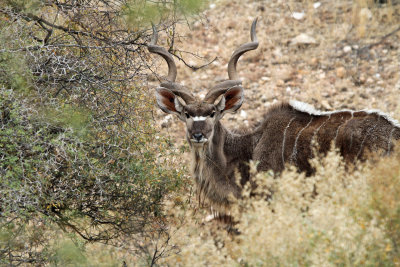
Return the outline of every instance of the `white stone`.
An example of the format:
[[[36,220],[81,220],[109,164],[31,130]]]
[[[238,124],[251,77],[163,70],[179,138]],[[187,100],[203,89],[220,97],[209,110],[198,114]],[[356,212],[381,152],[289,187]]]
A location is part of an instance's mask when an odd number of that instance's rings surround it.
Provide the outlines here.
[[[345,53],[349,53],[351,50],[352,52],[352,50],[351,46],[345,46],[343,49],[343,50]]]
[[[281,49],[278,47],[274,49],[272,53],[276,58],[282,58],[283,56]]]
[[[320,7],[321,5],[321,3],[319,2],[317,2],[313,4],[314,9],[316,9]]]
[[[305,17],[305,13],[303,12],[293,12],[292,15],[293,18],[297,20],[301,20]]]
[[[368,19],[368,20],[372,19],[373,15],[370,9],[366,8],[362,8],[360,12],[360,16]]]
[[[240,116],[245,119],[246,117],[247,119],[247,112],[243,110],[240,111]]]
[[[312,37],[304,33],[301,33],[290,41],[290,45],[309,44],[317,44],[317,41]]]

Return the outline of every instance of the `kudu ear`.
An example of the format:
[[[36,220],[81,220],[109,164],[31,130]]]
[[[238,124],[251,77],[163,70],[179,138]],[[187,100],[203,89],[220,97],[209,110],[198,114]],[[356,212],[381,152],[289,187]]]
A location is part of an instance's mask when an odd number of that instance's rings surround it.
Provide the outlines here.
[[[242,104],[244,99],[243,88],[239,86],[232,88],[225,92],[219,103],[218,102],[217,107],[222,113],[229,112],[234,112],[240,108]]]
[[[162,87],[160,87],[156,89],[156,97],[157,103],[161,110],[162,110],[167,113],[176,115],[181,118],[181,113],[183,109],[183,104],[179,101],[177,97],[174,93],[167,89]]]

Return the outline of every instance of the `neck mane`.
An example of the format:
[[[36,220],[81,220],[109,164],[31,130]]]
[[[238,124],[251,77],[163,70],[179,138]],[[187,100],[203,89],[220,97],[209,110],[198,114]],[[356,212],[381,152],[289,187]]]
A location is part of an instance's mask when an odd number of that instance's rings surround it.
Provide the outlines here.
[[[240,182],[243,186],[249,179],[249,168],[248,163],[251,159],[254,145],[254,133],[245,134],[243,135],[234,133],[225,128],[219,121],[214,127],[213,136],[209,142],[203,146],[195,146],[191,144],[192,158],[192,172],[196,181],[200,203],[206,198],[210,201],[213,207],[221,210],[225,208],[229,205],[230,194],[237,198],[240,196],[241,188],[237,185],[235,171],[239,171],[241,178]]]

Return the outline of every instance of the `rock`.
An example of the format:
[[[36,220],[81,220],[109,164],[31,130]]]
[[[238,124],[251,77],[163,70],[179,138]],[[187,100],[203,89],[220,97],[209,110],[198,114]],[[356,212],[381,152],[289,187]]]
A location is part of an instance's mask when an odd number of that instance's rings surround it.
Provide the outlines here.
[[[293,16],[291,17],[297,20],[301,20],[304,19],[305,15],[305,13],[303,12],[293,12],[291,16]]]
[[[161,123],[161,127],[163,128],[167,128],[171,126],[172,119],[172,115],[168,115],[166,116],[165,116]]]
[[[321,104],[325,109],[331,110],[332,108],[330,104],[327,102],[329,101],[323,100],[322,99]]]
[[[360,18],[370,20],[372,19],[373,15],[370,9],[366,8],[362,8],[360,11],[359,16],[360,14]]]
[[[290,45],[306,45],[317,44],[317,41],[312,37],[304,33],[301,33],[290,41]]]
[[[352,50],[351,46],[345,46],[343,49],[344,52],[347,53],[351,52]]]
[[[278,81],[277,79],[276,85],[279,86],[283,86],[285,83],[283,80],[279,79]]]
[[[314,67],[318,65],[319,63],[319,62],[318,58],[315,58],[315,57],[310,60],[310,65],[314,66]]]
[[[266,103],[268,100],[267,96],[263,95],[261,97],[261,101],[262,103]]]
[[[336,69],[336,75],[338,78],[342,78],[345,77],[346,73],[346,69],[343,67],[339,67],[337,68]]]
[[[366,82],[366,78],[365,75],[361,74],[359,78],[359,82],[362,83],[362,84]]]
[[[321,3],[319,2],[315,2],[313,5],[314,9],[318,9],[321,5]]]
[[[395,85],[395,89],[398,90],[400,90],[400,78]]]
[[[273,56],[278,59],[282,58],[283,56],[281,49],[278,47],[274,49],[272,53]]]

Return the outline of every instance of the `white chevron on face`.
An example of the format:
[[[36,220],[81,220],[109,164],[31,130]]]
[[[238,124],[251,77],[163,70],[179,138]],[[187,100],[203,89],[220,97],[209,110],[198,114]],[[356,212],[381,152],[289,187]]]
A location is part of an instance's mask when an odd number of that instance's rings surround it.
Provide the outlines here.
[[[201,116],[196,116],[192,118],[194,122],[195,121],[204,121],[208,118],[207,117]]]

